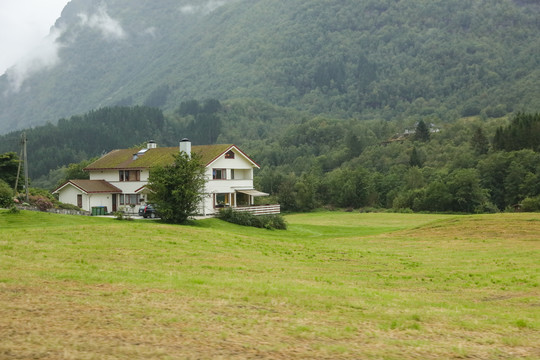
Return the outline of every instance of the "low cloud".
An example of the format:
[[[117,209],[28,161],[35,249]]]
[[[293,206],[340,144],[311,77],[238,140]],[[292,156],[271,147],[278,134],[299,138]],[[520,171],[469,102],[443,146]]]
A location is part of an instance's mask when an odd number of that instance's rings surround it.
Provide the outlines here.
[[[104,39],[109,40],[120,40],[126,38],[126,33],[122,27],[120,22],[110,17],[105,6],[104,5],[99,7],[95,14],[90,15],[82,13],[77,14],[81,21],[81,25],[100,31]]]
[[[157,37],[156,36],[157,29],[155,28],[157,27],[147,27],[149,28],[145,29],[143,33],[147,35],[149,35],[153,38]]]
[[[185,14],[189,15],[194,14],[198,12],[198,7],[193,5],[185,5],[187,6],[183,6],[180,8],[180,12],[183,14]]]
[[[210,13],[228,2],[225,0],[210,0],[205,3],[194,5],[186,5],[180,8],[181,13],[188,15],[197,14],[206,14]]]
[[[52,28],[50,34],[30,53],[19,61],[12,67],[7,70],[6,73],[10,86],[8,91],[18,93],[26,79],[40,71],[52,69],[60,63],[59,51],[62,46],[58,40],[64,30],[57,28]]]
[[[25,81],[30,77],[42,71],[49,70],[60,64],[61,60],[59,54],[60,49],[71,42],[76,41],[76,37],[79,31],[75,30],[75,36],[69,40],[63,39],[64,45],[59,38],[66,32],[64,28],[53,27],[48,36],[43,39],[28,55],[21,59],[13,66],[5,71],[9,83],[9,87],[3,95],[20,92]],[[87,27],[99,31],[104,39],[108,41],[122,40],[128,36],[122,27],[120,22],[110,17],[105,6],[101,6],[92,14],[78,14],[81,27]],[[150,28],[145,31],[153,37],[155,34],[155,29]]]

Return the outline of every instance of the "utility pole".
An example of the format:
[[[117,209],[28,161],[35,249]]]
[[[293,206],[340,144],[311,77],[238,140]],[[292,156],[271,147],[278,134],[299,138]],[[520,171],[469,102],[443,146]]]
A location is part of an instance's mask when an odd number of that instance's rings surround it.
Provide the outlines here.
[[[14,192],[17,196],[18,192],[18,183],[20,175],[21,167],[22,163],[23,151],[22,146],[21,148],[19,157],[19,161],[17,175],[15,185]],[[21,141],[21,146],[22,144],[22,139]]]
[[[26,134],[24,131],[22,135],[23,146],[24,160],[25,180],[26,201],[28,204],[29,202],[29,194],[28,171],[27,150],[27,139]]]

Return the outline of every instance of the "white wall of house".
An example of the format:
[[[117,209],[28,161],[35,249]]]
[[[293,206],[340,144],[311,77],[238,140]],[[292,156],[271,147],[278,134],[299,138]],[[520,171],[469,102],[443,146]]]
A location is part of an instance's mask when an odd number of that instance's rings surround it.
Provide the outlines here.
[[[238,189],[253,189],[253,180],[208,180],[206,186],[208,192],[226,192]]]
[[[141,182],[143,181],[138,181],[136,182],[109,182],[113,185],[117,187],[122,190],[123,193],[128,194],[135,194],[135,191],[147,184],[147,181]]]
[[[201,215],[210,215],[215,213],[217,211],[214,209],[213,202],[213,198],[212,194],[206,193],[205,192],[203,199],[199,205],[198,209],[198,213]]]
[[[90,180],[104,180],[121,189],[124,194],[135,194],[135,191],[139,189],[148,183],[149,174],[149,170],[141,170],[140,177],[140,181],[120,181],[119,172],[118,170],[113,170],[109,171],[90,171]]]
[[[101,171],[91,171],[89,172],[90,178],[90,180],[105,180],[109,182],[119,181],[119,172],[116,170],[112,171],[103,171],[99,170]]]
[[[87,194],[72,185],[68,185],[58,192],[60,202],[70,204],[77,206],[80,205],[77,203],[78,195],[82,195],[82,209],[86,211],[91,211],[92,207],[103,206],[107,207],[108,212],[112,211],[112,198],[113,194]]]
[[[90,180],[105,180],[116,185],[118,183],[125,183],[119,181],[120,179],[118,170],[95,170],[90,172]],[[140,181],[147,182],[149,177],[149,170],[141,170],[140,175]],[[134,183],[139,183],[137,182],[131,181]]]
[[[88,198],[89,208],[84,210],[91,211],[92,206],[93,207],[104,206],[107,208],[107,212],[111,212],[112,210],[112,197],[116,195],[112,194],[88,194]],[[84,204],[84,195],[83,197],[83,206]]]
[[[226,159],[225,156],[222,156],[216,160],[212,163],[211,163],[209,167],[214,168],[238,169],[245,169],[247,170],[252,169],[253,166],[251,162],[246,159],[241,153],[235,152],[235,159]]]
[[[62,189],[63,190],[58,193],[59,195],[59,201],[63,203],[70,204],[77,206],[78,206],[77,201],[77,195],[81,194],[83,195],[83,210],[87,210],[84,206],[84,205],[89,203],[88,202],[87,195],[85,194],[80,190],[70,185],[68,185]]]
[[[215,208],[215,197],[218,194],[227,194],[228,206],[237,206],[236,195],[236,190],[241,189],[253,189],[253,163],[247,159],[240,153],[235,151],[235,159],[228,159],[223,155],[212,163],[206,168],[205,175],[207,182],[205,188],[205,196],[199,211],[202,214],[214,214],[220,210]],[[214,169],[225,170],[226,174],[226,179],[213,179],[213,173]]]

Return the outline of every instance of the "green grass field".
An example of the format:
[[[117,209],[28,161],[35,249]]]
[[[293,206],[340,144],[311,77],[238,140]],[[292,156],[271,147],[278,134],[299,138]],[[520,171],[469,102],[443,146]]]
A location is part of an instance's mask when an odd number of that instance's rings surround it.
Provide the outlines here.
[[[409,214],[370,214],[327,212],[287,216],[289,231],[273,231],[237,226],[214,219],[199,221],[190,226],[172,226],[153,221],[127,221],[26,212],[12,214],[0,210],[0,359],[241,359],[258,358],[287,359],[540,359],[540,296],[538,274],[540,267],[540,214],[506,214],[465,216]]]

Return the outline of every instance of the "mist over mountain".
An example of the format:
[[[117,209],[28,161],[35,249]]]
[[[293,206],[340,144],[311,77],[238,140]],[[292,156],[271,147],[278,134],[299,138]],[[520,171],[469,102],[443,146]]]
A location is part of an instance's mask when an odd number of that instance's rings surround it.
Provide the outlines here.
[[[222,101],[239,98],[257,98],[276,105],[342,117],[393,119],[408,116],[431,116],[444,120],[451,120],[463,115],[499,116],[518,111],[536,112],[540,109],[540,6],[536,0],[401,0],[221,0],[196,1],[163,0],[152,2],[140,0],[71,0],[39,49],[0,77],[0,133],[35,126],[105,106],[124,105],[144,105],[158,107],[171,114],[185,100],[214,98]]]

